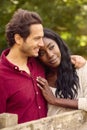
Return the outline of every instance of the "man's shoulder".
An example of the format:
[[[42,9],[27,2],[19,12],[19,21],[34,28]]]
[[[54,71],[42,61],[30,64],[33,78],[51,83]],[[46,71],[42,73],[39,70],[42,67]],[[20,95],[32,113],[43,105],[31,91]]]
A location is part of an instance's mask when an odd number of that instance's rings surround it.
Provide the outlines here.
[[[43,67],[43,65],[38,58],[33,58],[35,57],[29,59],[29,63],[33,64],[34,65]]]
[[[31,67],[31,71],[32,70],[38,73],[44,73],[45,72],[45,68],[44,67],[38,58],[31,58],[30,60],[29,58],[29,63]]]

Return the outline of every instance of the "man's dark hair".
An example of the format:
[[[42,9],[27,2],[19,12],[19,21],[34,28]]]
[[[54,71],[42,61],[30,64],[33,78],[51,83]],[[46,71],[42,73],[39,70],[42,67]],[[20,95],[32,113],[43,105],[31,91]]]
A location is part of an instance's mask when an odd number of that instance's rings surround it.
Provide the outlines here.
[[[39,15],[40,14],[38,14],[35,12],[27,11],[29,10],[18,9],[14,14],[12,18],[6,26],[6,28],[5,32],[8,43],[11,48],[15,43],[14,35],[17,34],[19,34],[24,40],[28,37],[30,33],[30,28],[29,30],[30,25],[35,24],[42,24],[42,20]]]

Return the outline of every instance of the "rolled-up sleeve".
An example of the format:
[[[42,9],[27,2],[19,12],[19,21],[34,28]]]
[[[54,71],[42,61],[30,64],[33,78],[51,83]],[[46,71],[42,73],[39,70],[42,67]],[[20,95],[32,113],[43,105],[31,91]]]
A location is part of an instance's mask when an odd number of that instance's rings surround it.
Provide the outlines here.
[[[4,89],[3,82],[5,81],[1,80],[0,81],[0,113],[6,112],[6,90]]]
[[[84,110],[87,111],[87,98],[79,98],[78,101],[78,109]]]

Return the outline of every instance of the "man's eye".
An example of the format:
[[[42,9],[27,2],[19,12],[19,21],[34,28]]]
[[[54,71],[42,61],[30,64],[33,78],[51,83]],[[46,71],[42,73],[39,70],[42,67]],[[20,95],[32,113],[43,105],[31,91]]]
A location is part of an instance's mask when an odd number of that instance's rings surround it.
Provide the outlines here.
[[[41,38],[34,38],[34,40],[39,40]]]
[[[45,51],[39,51],[39,55],[40,57],[45,55]]]
[[[40,37],[35,37],[34,40],[40,40],[42,38]]]
[[[54,48],[54,45],[53,45],[48,48],[51,50]]]

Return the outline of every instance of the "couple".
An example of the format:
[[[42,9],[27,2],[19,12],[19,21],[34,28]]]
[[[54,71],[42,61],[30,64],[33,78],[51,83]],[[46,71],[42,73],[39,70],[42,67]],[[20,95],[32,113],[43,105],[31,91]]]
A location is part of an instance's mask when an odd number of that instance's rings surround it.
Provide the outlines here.
[[[81,92],[79,93],[78,90],[80,90],[80,85],[78,80],[79,80],[76,70],[72,64],[71,61],[72,58],[72,62],[75,62],[76,58],[74,57],[70,58],[69,50],[60,37],[49,29],[45,29],[43,33],[43,28],[42,21],[40,17],[37,13],[28,11],[26,10],[20,9],[15,12],[15,13],[12,18],[9,22],[6,27],[6,36],[8,43],[9,47],[10,48],[2,52],[0,60],[0,113],[6,112],[18,114],[18,123],[22,123],[25,122],[42,118],[47,116],[47,110],[49,113],[49,111],[47,107],[47,101],[52,104],[54,104],[59,106],[57,99],[62,98],[59,100],[64,100],[63,104],[61,105],[60,106],[83,109],[78,106],[78,98],[81,97],[81,99],[86,100],[85,95],[86,97],[86,90],[85,85],[81,87]],[[56,89],[55,93],[57,98],[51,93],[53,91],[50,91],[49,85],[50,85],[51,86],[56,87]],[[67,106],[63,105],[68,101],[72,101],[74,103],[74,107],[72,103],[71,102],[71,106],[65,105]],[[82,64],[84,64],[86,60],[82,59]],[[81,69],[85,69],[86,63]],[[49,86],[46,80],[44,79],[48,78]],[[46,77],[45,76],[45,68],[46,70]],[[53,99],[49,100],[51,96]],[[78,96],[79,94],[83,94],[83,95]],[[56,104],[55,104],[55,100],[56,100]],[[48,67],[44,66],[47,65]],[[52,35],[52,37],[49,36]],[[42,60],[43,64],[41,62]],[[85,81],[84,84],[86,84]],[[68,98],[67,100],[65,99]],[[73,99],[75,100],[70,100]]]

